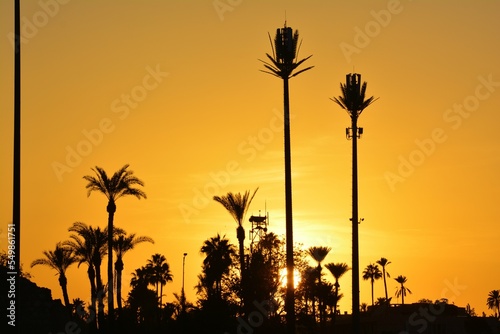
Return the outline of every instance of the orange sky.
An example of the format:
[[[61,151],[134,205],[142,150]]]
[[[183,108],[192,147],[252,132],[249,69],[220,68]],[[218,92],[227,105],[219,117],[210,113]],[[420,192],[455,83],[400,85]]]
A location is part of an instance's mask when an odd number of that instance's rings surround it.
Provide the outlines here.
[[[365,130],[359,145],[359,173],[360,255],[361,269],[383,256],[393,262],[387,267],[392,276],[405,275],[413,294],[405,299],[409,302],[446,297],[462,307],[469,303],[479,312],[487,311],[485,304],[488,291],[500,288],[498,201],[500,197],[500,114],[500,47],[498,41],[500,2],[494,1],[439,1],[309,1],[100,1],[24,0],[22,6],[24,44],[22,48],[22,261],[25,267],[70,234],[66,230],[75,220],[103,227],[106,223],[105,197],[95,194],[87,198],[82,176],[91,173],[90,168],[97,165],[112,173],[126,163],[145,184],[148,200],[120,199],[114,222],[129,232],[154,237],[156,244],[143,244],[124,258],[127,275],[158,251],[166,256],[174,275],[174,282],[166,286],[167,301],[181,288],[182,254],[186,251],[186,292],[189,300],[195,300],[194,286],[203,261],[199,251],[203,240],[218,233],[225,234],[236,244],[235,222],[211,196],[260,188],[248,214],[257,214],[267,206],[270,216],[270,231],[284,234],[284,179],[282,131],[282,81],[258,71],[266,52],[271,52],[267,34],[282,26],[286,11],[287,24],[300,32],[303,42],[300,56],[314,55],[305,63],[316,67],[291,80],[293,203],[295,240],[306,246],[332,246],[332,251],[325,262],[350,262],[351,143],[344,138],[349,116],[328,98],[340,94],[339,83],[354,69],[368,82],[368,94],[381,98],[363,113],[358,124]],[[13,92],[12,1],[0,1],[0,81],[2,189],[0,194],[1,248],[7,248],[6,225],[11,221]],[[69,297],[89,299],[85,268],[74,267],[68,269]],[[51,289],[54,298],[62,298],[55,274],[46,268],[29,269],[36,283]],[[350,278],[348,274],[340,283],[346,297],[340,303],[342,312],[351,308]],[[370,303],[370,283],[361,281],[361,302]],[[375,296],[384,295],[381,281],[375,285]],[[397,284],[389,279],[388,290],[393,295]]]

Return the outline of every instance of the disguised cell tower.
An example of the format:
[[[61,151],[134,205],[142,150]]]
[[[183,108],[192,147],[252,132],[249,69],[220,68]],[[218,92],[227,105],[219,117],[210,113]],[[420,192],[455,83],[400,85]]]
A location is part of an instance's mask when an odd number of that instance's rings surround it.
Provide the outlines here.
[[[357,139],[360,139],[363,132],[363,128],[357,126],[357,120],[364,109],[373,103],[377,99],[372,96],[368,98],[365,95],[367,83],[361,81],[361,75],[357,73],[346,74],[346,84],[340,83],[342,95],[331,99],[348,113],[351,119],[351,127],[346,129],[346,135],[347,139],[352,140],[352,216],[350,219],[352,223],[352,324],[353,328],[352,333],[357,334],[361,333],[360,328],[360,304],[359,281],[359,238],[358,225],[360,222],[358,216],[358,173],[357,150]]]
[[[261,216],[260,211],[259,209],[259,216],[254,216],[252,215],[249,220],[252,224],[252,227],[249,233],[250,238],[251,242],[250,247],[250,251],[253,252],[254,246],[258,244],[260,240],[264,237],[267,232],[268,221],[269,215],[270,214],[266,213],[266,216]]]
[[[291,27],[287,27],[285,21],[285,27],[277,29],[273,45],[270,35],[269,36],[271,43],[273,54],[265,54],[270,62],[263,61],[265,69],[263,72],[273,75],[283,80],[284,122],[284,145],[285,189],[285,206],[286,250],[287,284],[285,299],[285,305],[287,334],[295,334],[295,318],[294,275],[293,232],[292,201],[291,150],[290,126],[289,85],[289,79],[314,67],[312,66],[299,70],[295,71],[301,64],[311,57],[311,56],[299,60],[298,56],[301,43],[298,39],[299,35],[298,30],[293,31]]]

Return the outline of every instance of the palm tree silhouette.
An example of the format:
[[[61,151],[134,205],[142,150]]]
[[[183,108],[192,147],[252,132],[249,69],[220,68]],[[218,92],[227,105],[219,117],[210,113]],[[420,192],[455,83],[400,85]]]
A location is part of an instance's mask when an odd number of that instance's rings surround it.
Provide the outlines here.
[[[498,317],[500,320],[500,290],[493,290],[488,293],[487,303],[486,303],[489,309],[492,309],[495,313],[495,317]]]
[[[72,316],[81,320],[86,321],[87,321],[88,314],[85,310],[85,302],[79,298],[77,298],[72,300]]]
[[[360,306],[360,311],[363,312],[367,312],[368,308],[368,305],[366,303],[362,303]]]
[[[67,278],[65,274],[68,267],[77,262],[77,258],[71,249],[62,245],[62,243],[57,243],[55,250],[48,251],[44,251],[43,254],[46,257],[34,260],[31,264],[31,268],[37,265],[42,265],[47,266],[57,271],[59,278],[58,280],[62,290],[65,306],[68,308],[72,307],[69,301],[67,286]]]
[[[396,293],[396,297],[398,297],[398,299],[401,295],[402,300],[402,304],[404,304],[404,298],[407,294],[408,293],[412,293],[410,289],[404,286],[404,285],[407,281],[407,280],[406,276],[400,275],[394,280],[400,284],[400,287],[397,288]]]
[[[95,269],[93,260],[94,256],[95,244],[93,236],[93,229],[85,224],[77,221],[69,230],[76,231],[77,235],[74,234],[70,235],[70,240],[64,241],[64,244],[72,249],[78,261],[78,267],[83,263],[87,264],[88,268],[87,272],[91,288],[91,294],[90,315],[93,326],[97,328],[96,309],[97,296],[96,277]],[[106,253],[106,247],[102,247],[103,255]]]
[[[247,279],[244,248],[245,231],[243,227],[243,222],[247,211],[258,189],[258,187],[250,197],[250,191],[246,191],[242,196],[240,193],[234,194],[230,192],[223,196],[214,196],[213,199],[224,207],[232,216],[238,225],[237,228],[237,237],[239,244],[239,250],[240,270],[242,290],[243,307],[244,309],[249,305],[248,302]]]
[[[290,131],[289,89],[289,79],[303,72],[313,68],[313,66],[294,72],[300,65],[312,56],[311,55],[298,61],[298,56],[300,48],[299,37],[298,31],[293,32],[292,28],[287,27],[285,22],[284,28],[277,29],[274,44],[271,41],[271,37],[269,34],[273,55],[266,54],[271,63],[266,62],[261,60],[266,68],[263,72],[276,76],[283,80],[284,101],[284,144],[285,166],[285,192],[286,214],[286,251],[287,273],[287,284],[285,305],[287,316],[287,330],[289,334],[295,332],[294,288],[293,235],[292,200],[291,166]]]
[[[158,314],[159,314],[157,293],[147,287],[151,285],[155,286],[151,279],[152,271],[144,266],[136,269],[132,274],[132,277],[130,283],[131,290],[129,292],[127,302],[129,308],[137,319],[137,323],[141,324],[147,321],[153,322]]]
[[[234,194],[230,192],[224,196],[214,196],[213,199],[217,202],[221,204],[231,215],[234,219],[238,225],[237,228],[237,238],[239,243],[239,247],[240,269],[243,277],[243,275],[245,268],[244,241],[245,237],[245,231],[243,227],[243,222],[246,213],[258,189],[258,187],[254,192],[250,198],[250,191],[246,191],[242,196],[240,193]]]
[[[158,298],[160,310],[162,307],[163,288],[167,283],[173,281],[173,276],[170,270],[169,264],[166,261],[165,256],[158,253],[151,256],[153,257],[147,261],[146,269],[149,271],[150,283],[156,286],[156,294]]]
[[[348,263],[329,263],[324,266],[330,271],[330,272],[333,276],[335,280],[334,286],[335,288],[335,301],[338,301],[340,284],[339,283],[339,279],[350,269],[347,264]],[[337,303],[335,303],[332,321],[335,323],[335,319],[337,311]]]
[[[140,267],[142,268],[138,268],[133,272],[132,273],[132,277],[130,283],[130,285],[133,289],[138,288],[146,288],[150,285],[151,279],[150,277],[152,272],[145,267]]]
[[[102,281],[101,268],[102,260],[107,253],[107,237],[108,233],[107,228],[101,231],[100,227],[94,228],[82,222],[75,222],[67,231],[76,233],[71,235],[69,240],[63,243],[72,249],[78,259],[79,266],[83,263],[87,263],[88,267],[87,271],[91,286],[91,311],[95,312],[90,316],[95,318],[96,302],[98,306],[97,315],[98,313],[99,326],[103,326],[104,316],[104,304],[103,300],[105,293]]]
[[[385,296],[386,301],[389,301],[387,289],[386,280],[386,276],[390,278],[390,274],[387,272],[386,271],[386,266],[390,264],[392,262],[388,261],[385,257],[383,257],[379,260],[375,262],[380,265],[382,268],[382,272],[384,284]]]
[[[217,234],[216,236],[205,240],[200,250],[206,256],[203,262],[203,267],[206,281],[207,297],[214,295],[220,299],[222,294],[222,288],[221,283],[224,275],[228,274],[233,261],[233,257],[236,253],[235,247],[231,244],[230,244],[228,239]],[[199,286],[198,288],[199,292],[203,287]]]
[[[317,281],[316,283],[317,275],[317,268],[307,265],[301,272],[301,277],[300,282],[298,288],[303,295],[304,301],[303,307],[305,315],[310,313],[315,315],[315,295],[317,288]],[[310,312],[309,301],[311,301],[311,310]]]
[[[171,304],[173,305],[176,319],[180,319],[183,315],[184,314],[197,309],[197,308],[193,303],[189,302],[187,302],[185,297],[181,294],[173,293],[174,299],[173,303]]]
[[[374,264],[369,264],[365,269],[363,272],[363,276],[362,276],[364,280],[368,280],[369,279],[371,283],[371,293],[372,307],[374,304],[374,281],[379,279],[382,277],[382,273],[379,268],[378,265]]]
[[[98,315],[100,318],[101,324],[103,324],[104,318],[104,298],[106,293],[104,285],[102,281],[101,268],[102,261],[103,257],[107,254],[106,247],[108,245],[107,238],[107,228],[101,230],[99,226],[93,230],[93,242],[95,243],[93,256],[92,261],[94,265],[96,272],[96,283],[97,293],[98,311]],[[109,287],[110,285],[108,281],[108,287],[107,291],[109,294]],[[109,311],[109,304],[108,306],[108,313]]]
[[[114,308],[113,283],[113,228],[114,214],[116,210],[116,202],[120,197],[131,195],[139,199],[146,198],[146,194],[141,190],[133,186],[144,186],[143,182],[132,174],[134,172],[126,169],[130,166],[126,164],[109,178],[106,172],[101,168],[97,166],[92,171],[97,175],[93,176],[88,175],[83,177],[88,182],[86,186],[88,197],[94,191],[104,194],[108,200],[107,208],[108,216],[108,304],[108,309],[110,324],[113,318]]]
[[[317,262],[316,273],[317,271],[317,291],[321,291],[321,282],[322,268],[321,264],[331,250],[331,247],[318,246],[315,246],[308,248],[307,253],[309,255]],[[324,322],[323,321],[323,315],[324,311],[322,302],[322,298],[321,294],[318,294],[318,298],[320,318],[320,323]],[[313,317],[315,320],[315,313],[314,298],[313,301]]]
[[[114,238],[113,247],[116,254],[115,270],[116,272],[116,294],[118,310],[120,313],[122,309],[121,285],[122,287],[122,272],[124,268],[123,258],[125,254],[129,251],[134,249],[136,245],[145,242],[149,242],[154,244],[154,240],[147,236],[137,236],[134,234],[127,235],[125,234],[120,234]]]

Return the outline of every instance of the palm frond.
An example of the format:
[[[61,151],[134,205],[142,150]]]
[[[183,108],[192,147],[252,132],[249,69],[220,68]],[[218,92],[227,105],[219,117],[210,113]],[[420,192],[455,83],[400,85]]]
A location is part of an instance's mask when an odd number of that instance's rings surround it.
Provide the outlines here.
[[[97,166],[91,169],[96,175],[92,176],[87,175],[83,177],[88,182],[86,186],[88,197],[94,191],[100,192],[106,196],[109,201],[115,201],[122,196],[131,195],[139,199],[143,198],[147,198],[146,194],[139,188],[134,188],[134,186],[144,186],[144,182],[133,175],[133,171],[127,170],[130,165],[126,164],[121,169],[114,173],[110,179],[105,171],[105,170]]]
[[[78,260],[73,252],[74,251],[60,242],[56,244],[55,250],[47,251],[43,251],[44,258],[36,259],[31,263],[31,267],[42,265],[47,266],[57,271],[60,275],[64,275],[67,268],[72,264],[77,262]]]
[[[242,225],[245,215],[259,187],[254,192],[250,198],[250,192],[246,191],[243,195],[240,193],[235,194],[231,192],[228,193],[224,196],[214,196],[213,199],[217,202],[221,204],[231,215],[240,227]]]
[[[318,261],[318,265],[322,262],[331,250],[331,247],[319,246],[313,246],[307,249],[307,252],[317,263]]]

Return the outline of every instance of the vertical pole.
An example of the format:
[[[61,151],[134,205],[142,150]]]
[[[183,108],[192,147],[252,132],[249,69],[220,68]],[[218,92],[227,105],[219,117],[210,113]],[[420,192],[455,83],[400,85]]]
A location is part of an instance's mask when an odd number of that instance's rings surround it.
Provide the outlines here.
[[[358,230],[358,191],[357,168],[357,141],[358,137],[357,118],[357,111],[352,111],[351,117],[352,123],[352,181],[352,249],[352,294],[353,334],[360,334],[360,314],[359,277],[359,253]]]
[[[187,255],[187,253],[184,253],[183,256],[183,263],[182,280],[182,294],[184,297],[184,285],[185,269],[185,259]]]
[[[108,297],[108,327],[107,334],[114,334],[114,296],[113,292],[114,287],[113,283],[113,246],[114,214],[116,210],[116,205],[114,200],[109,200],[107,207],[108,217],[108,234],[107,238],[108,242],[108,263],[107,267],[108,277],[108,287],[107,291]]]
[[[181,323],[181,333],[185,333],[186,332],[185,327],[185,321],[186,323],[185,316],[186,305],[185,288],[185,283],[184,285],[185,279],[185,259],[188,254],[184,252],[183,256],[182,271],[182,282],[181,301],[180,299],[181,305],[181,311],[180,315]]]
[[[14,7],[14,31],[15,39],[14,62],[14,126],[13,159],[13,210],[12,223],[15,235],[14,240],[14,260],[15,262],[13,270],[15,270],[16,300],[19,301],[19,297],[22,293],[19,288],[21,272],[20,253],[20,245],[21,223],[20,219],[21,197],[21,118],[21,43],[20,20],[20,0],[15,0]],[[18,311],[16,317],[16,322],[19,334],[21,330],[20,324],[22,320]]]
[[[285,304],[286,312],[287,334],[295,334],[295,321],[294,298],[294,270],[293,247],[293,230],[292,207],[291,159],[290,140],[290,124],[289,101],[289,93],[288,78],[284,78],[284,138],[285,160],[285,188],[286,222],[286,254],[287,276],[287,284]]]

